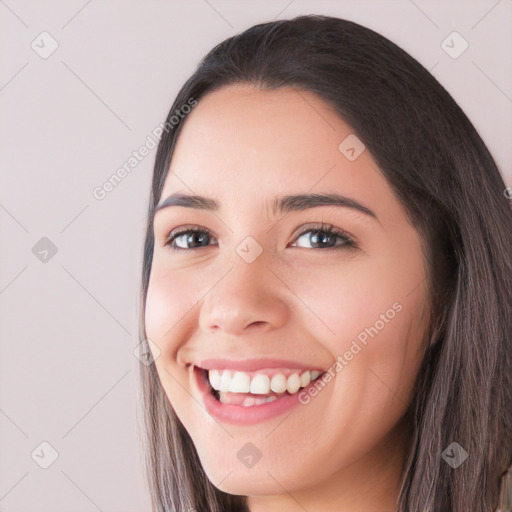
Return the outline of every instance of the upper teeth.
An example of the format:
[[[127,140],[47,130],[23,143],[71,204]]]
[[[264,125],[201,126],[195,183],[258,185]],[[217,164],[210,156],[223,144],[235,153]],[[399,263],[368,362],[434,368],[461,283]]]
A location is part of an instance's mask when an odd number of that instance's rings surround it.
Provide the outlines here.
[[[268,394],[272,391],[276,393],[283,393],[287,391],[291,394],[295,393],[301,388],[306,387],[309,383],[317,378],[322,372],[314,370],[300,371],[293,372],[287,377],[282,373],[274,373],[272,377],[267,374],[273,371],[262,371],[252,375],[241,371],[219,370],[214,369],[208,371],[209,380],[211,387],[215,390],[223,392],[263,394]]]

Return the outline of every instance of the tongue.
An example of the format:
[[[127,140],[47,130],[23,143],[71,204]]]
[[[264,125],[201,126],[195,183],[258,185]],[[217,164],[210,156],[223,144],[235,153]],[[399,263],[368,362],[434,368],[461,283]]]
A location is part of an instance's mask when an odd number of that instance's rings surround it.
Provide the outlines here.
[[[285,393],[278,393],[271,392],[267,394],[237,393],[229,392],[219,392],[220,400],[222,403],[232,405],[241,405],[245,399],[249,398],[256,399],[264,399],[269,397],[274,396],[278,398],[284,395]]]

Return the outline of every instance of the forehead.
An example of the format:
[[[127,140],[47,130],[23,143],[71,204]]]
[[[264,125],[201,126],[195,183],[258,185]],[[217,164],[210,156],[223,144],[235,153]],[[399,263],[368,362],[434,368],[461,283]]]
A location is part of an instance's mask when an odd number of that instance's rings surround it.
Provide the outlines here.
[[[206,195],[222,200],[223,196],[251,199],[273,196],[279,193],[313,191],[317,188],[326,191],[358,194],[361,199],[371,200],[372,191],[378,190],[380,195],[392,193],[368,151],[364,150],[356,160],[351,161],[340,149],[340,144],[350,136],[354,137],[351,127],[326,103],[313,93],[289,87],[275,90],[261,90],[247,84],[224,87],[206,95],[188,115],[178,139],[162,194],[162,198],[176,191]]]

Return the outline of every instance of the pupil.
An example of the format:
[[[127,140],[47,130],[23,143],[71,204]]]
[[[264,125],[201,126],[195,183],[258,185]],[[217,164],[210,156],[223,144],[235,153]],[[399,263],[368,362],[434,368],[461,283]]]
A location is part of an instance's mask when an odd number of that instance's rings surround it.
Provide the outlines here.
[[[326,241],[330,236],[330,235],[325,234],[321,234],[321,232],[317,232],[312,234],[312,242],[313,244],[317,244],[319,243],[322,245],[324,245]]]
[[[207,240],[208,235],[204,233],[191,233],[188,238],[188,243],[190,244],[194,244],[197,242],[199,242],[200,243],[202,239],[206,238]]]

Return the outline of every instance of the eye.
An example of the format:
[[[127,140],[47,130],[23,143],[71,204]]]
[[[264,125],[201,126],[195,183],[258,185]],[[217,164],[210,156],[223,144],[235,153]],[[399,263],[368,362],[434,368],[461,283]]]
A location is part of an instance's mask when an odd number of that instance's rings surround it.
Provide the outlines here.
[[[176,251],[194,249],[207,246],[211,238],[214,238],[212,233],[209,229],[196,227],[190,228],[191,227],[171,232],[164,246],[169,246],[171,249]]]
[[[352,248],[356,247],[355,243],[348,234],[335,228],[331,225],[327,225],[321,224],[320,226],[308,229],[304,231],[298,236],[296,240],[305,240],[306,246],[303,241],[299,243],[295,242],[290,246],[299,247],[307,247],[307,243],[313,245],[313,248],[335,249]]]
[[[303,247],[307,248],[307,244],[310,244],[310,248],[317,249],[334,249],[353,248],[357,247],[356,243],[352,240],[348,234],[335,228],[331,225],[324,225],[323,223],[318,226],[302,231],[295,240],[305,240],[306,244],[304,246],[304,241],[299,243],[295,242],[289,245],[292,247]],[[218,245],[218,243],[209,244],[215,238],[212,232],[206,228],[192,227],[182,228],[170,233],[164,245],[169,247],[174,251],[183,251],[201,248],[210,245]]]

